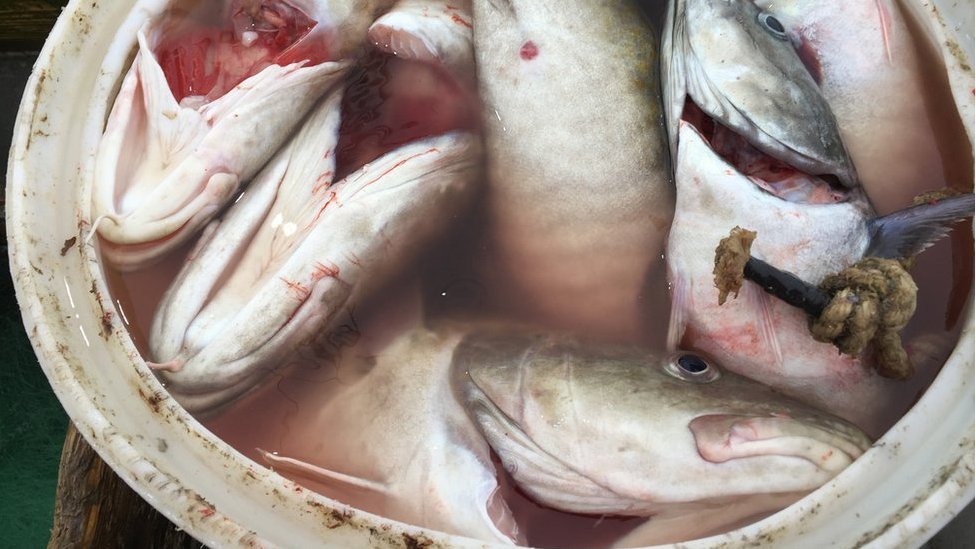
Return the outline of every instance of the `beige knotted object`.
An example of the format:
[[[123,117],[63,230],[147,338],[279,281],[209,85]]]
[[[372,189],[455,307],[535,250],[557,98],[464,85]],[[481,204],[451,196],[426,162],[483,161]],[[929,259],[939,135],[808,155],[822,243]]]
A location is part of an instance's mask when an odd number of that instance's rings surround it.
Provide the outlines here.
[[[836,274],[827,277],[819,284],[822,290],[833,296],[829,303],[819,316],[810,318],[810,332],[817,341],[833,343],[843,354],[856,356],[872,344],[875,352],[875,367],[882,376],[897,379],[906,379],[913,374],[914,369],[902,344],[899,333],[907,324],[916,310],[918,289],[912,277],[898,260],[868,257]]]
[[[815,340],[835,345],[841,353],[857,357],[871,345],[875,355],[874,366],[881,376],[897,379],[907,379],[915,371],[898,335],[915,313],[917,301],[917,286],[903,263],[897,260],[869,257],[823,280],[818,288],[751,256],[750,251],[756,232],[735,227],[716,249],[714,276],[715,285],[719,292],[719,305],[724,304],[729,293],[738,294],[743,278],[751,279],[766,291],[808,313],[810,331]]]

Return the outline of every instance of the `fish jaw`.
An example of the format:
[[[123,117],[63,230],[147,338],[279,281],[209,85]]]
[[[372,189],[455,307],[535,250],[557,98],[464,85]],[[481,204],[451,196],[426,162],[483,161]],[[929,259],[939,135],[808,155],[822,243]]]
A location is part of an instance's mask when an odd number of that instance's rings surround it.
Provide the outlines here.
[[[773,36],[759,25],[760,9],[752,2],[725,2],[713,0],[682,0],[671,3],[665,28],[665,51],[671,50],[663,59],[662,68],[666,116],[673,155],[677,150],[679,122],[687,99],[691,100],[709,116],[735,132],[759,150],[806,173],[817,175],[832,175],[846,188],[855,188],[859,179],[842,141],[833,116],[816,83],[789,42]],[[749,60],[749,64],[725,63],[728,59]]]
[[[664,371],[660,360],[635,349],[581,347],[545,337],[500,339],[477,334],[462,342],[455,354],[455,387],[469,411],[517,484],[540,503],[571,512],[649,516],[686,506],[686,510],[732,497],[762,499],[770,493],[783,494],[810,491],[834,476],[843,465],[842,457],[821,465],[795,457],[805,451],[793,438],[768,436],[766,451],[723,455],[713,449],[721,421],[711,418],[736,417],[741,427],[772,425],[820,442],[822,449],[855,458],[871,443],[854,426],[778,394],[758,383],[726,372],[712,384],[700,385],[676,379]]]
[[[696,417],[689,425],[701,456],[712,463],[723,463],[732,460],[761,455],[791,456],[807,460],[823,471],[826,477],[831,478],[849,465],[871,445],[864,433],[835,424],[831,429],[824,429],[804,423],[799,423],[783,417],[754,417],[716,414]]]
[[[200,413],[211,412],[259,384],[289,350],[323,329],[371,290],[390,280],[453,220],[469,202],[473,189],[473,175],[480,153],[477,136],[465,133],[450,133],[404,145],[333,185],[322,185],[312,197],[278,190],[290,184],[273,176],[285,170],[272,161],[269,177],[258,182],[213,230],[213,234],[195,251],[164,297],[155,314],[150,342],[154,363],[173,366],[161,373],[171,393],[189,410]],[[323,168],[314,166],[310,174],[297,180],[308,189],[319,188]],[[302,140],[300,158],[322,157],[321,145]],[[281,211],[281,204],[289,204],[293,215]]]
[[[107,244],[103,251],[107,259],[120,269],[133,270],[147,266],[195,235],[257,170],[264,164],[322,93],[341,80],[346,64],[333,62],[307,67],[301,63],[285,66],[272,65],[249,78],[218,99],[199,107],[177,103],[149,46],[145,27],[139,34],[140,50],[113,108],[96,157],[93,208],[99,234]],[[142,155],[131,155],[133,148],[145,151]]]

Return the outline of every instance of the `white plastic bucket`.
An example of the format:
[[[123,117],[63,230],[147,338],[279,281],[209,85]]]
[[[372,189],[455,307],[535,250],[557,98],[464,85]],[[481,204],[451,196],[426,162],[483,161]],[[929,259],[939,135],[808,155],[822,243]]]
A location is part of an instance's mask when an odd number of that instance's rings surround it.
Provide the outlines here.
[[[136,350],[114,310],[93,246],[84,244],[89,229],[93,154],[140,24],[166,2],[143,2],[136,12],[129,2],[74,1],[66,8],[41,53],[20,108],[10,155],[6,206],[11,268],[26,327],[41,364],[63,405],[86,439],[123,479],[178,526],[210,546],[238,546],[484,546],[482,542],[421,529],[355,510],[302,488],[245,457],[207,431],[167,395]],[[903,547],[920,545],[973,499],[974,439],[974,357],[973,306],[970,294],[966,322],[959,343],[937,379],[913,409],[853,465],[828,484],[792,506],[764,520],[728,534],[687,543],[683,547],[744,547],[777,542],[792,547]],[[903,0],[947,60],[953,93],[971,141],[973,136],[973,2]]]

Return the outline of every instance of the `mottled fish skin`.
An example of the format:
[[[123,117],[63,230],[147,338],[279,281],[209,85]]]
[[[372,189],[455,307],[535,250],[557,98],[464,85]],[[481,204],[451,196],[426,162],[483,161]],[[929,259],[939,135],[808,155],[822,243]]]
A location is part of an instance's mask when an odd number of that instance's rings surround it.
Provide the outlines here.
[[[909,408],[916,392],[933,373],[934,360],[919,364],[919,373],[910,383],[881,378],[865,359],[839,354],[834,345],[816,342],[810,335],[806,313],[764,293],[757,285],[745,283],[737,298],[720,305],[712,275],[715,247],[736,225],[759,232],[751,254],[812,284],[857,262],[868,253],[891,256],[903,251],[917,251],[944,233],[944,226],[972,213],[972,194],[878,219],[866,205],[857,201],[823,205],[795,204],[766,193],[712,152],[704,138],[690,123],[681,122],[677,163],[677,207],[668,245],[668,268],[673,294],[669,346],[698,349],[714,357],[730,370],[766,383],[792,397],[825,409],[854,423],[873,436],[878,436]]]
[[[829,106],[786,35],[780,35],[765,26],[765,14],[751,1],[705,0],[672,0],[664,28],[662,67],[665,113],[673,157],[677,155],[679,121],[688,98],[717,122],[733,130],[758,149],[809,174],[836,176],[843,185],[852,189],[857,183],[857,174],[842,141]]]
[[[645,307],[651,306],[644,284],[658,266],[674,205],[658,97],[657,55],[653,33],[630,2],[578,1],[474,0],[473,5],[475,51],[483,109],[488,183],[486,197],[489,259],[482,264],[481,277],[490,295],[522,320],[580,332],[598,339],[634,340],[640,337]]]
[[[893,0],[764,0],[757,3],[777,17],[785,26],[793,44],[804,56],[836,118],[842,138],[857,168],[860,181],[872,203],[882,215],[910,205],[914,197],[925,192],[951,186],[959,190],[972,190],[972,151],[963,124],[972,127],[972,120],[961,123],[946,85],[938,82],[946,69],[940,63],[921,54],[927,44],[917,38],[899,3]]]
[[[173,94],[152,49],[167,30],[167,15],[146,24],[138,35],[139,50],[116,99],[96,156],[92,215],[103,242],[101,253],[114,267],[127,271],[148,267],[195,236],[282,145],[315,102],[346,66],[336,60],[311,64],[306,59],[326,51],[330,55],[346,55],[365,38],[369,15],[385,2],[381,0],[295,0],[294,5],[318,22],[316,26],[281,57],[297,56],[293,63],[271,64],[217,98],[194,97],[179,101]],[[235,6],[226,1],[229,18]]]
[[[583,345],[569,339],[547,335],[475,332],[463,339],[454,354],[454,384],[470,413],[518,486],[533,499],[552,508],[578,513],[661,517],[669,522],[681,516],[695,515],[700,527],[720,530],[731,522],[790,503],[829,480],[868,448],[870,439],[849,423],[783,396],[761,384],[724,371],[714,362],[695,375],[681,370],[681,353],[661,357],[637,348]],[[677,541],[702,530],[685,523],[687,530],[660,534],[664,541]]]

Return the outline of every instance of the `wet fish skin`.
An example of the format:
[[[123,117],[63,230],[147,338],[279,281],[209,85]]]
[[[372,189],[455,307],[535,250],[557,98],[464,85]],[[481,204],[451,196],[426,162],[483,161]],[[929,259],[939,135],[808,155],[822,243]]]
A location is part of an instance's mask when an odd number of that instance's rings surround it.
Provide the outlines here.
[[[310,32],[279,57],[282,64],[271,64],[218,97],[195,96],[177,100],[153,51],[170,27],[166,15],[147,23],[138,34],[138,52],[112,108],[95,160],[92,214],[98,233],[102,238],[101,254],[118,269],[129,271],[147,267],[192,238],[248,182],[294,130],[296,125],[333,81],[341,76],[346,64],[339,59],[365,38],[368,16],[386,0],[297,0],[294,4],[318,23]],[[225,2],[228,19],[233,13],[234,2]]]
[[[397,56],[441,65],[465,84],[474,77],[474,65],[470,1],[408,0],[399,0],[391,9],[372,24],[369,29],[369,40],[379,49]]]
[[[223,438],[280,473],[309,488],[354,507],[417,526],[509,546],[521,537],[505,502],[496,493],[498,485],[489,447],[453,394],[450,383],[451,356],[461,333],[449,330],[434,332],[415,326],[404,326],[393,341],[372,348],[362,340],[316,367],[334,371],[336,376],[319,383],[306,381],[307,370],[283,374],[282,390],[271,385],[208,425]],[[364,319],[364,335],[370,333],[369,319]],[[283,389],[292,401],[281,399]],[[268,451],[250,452],[255,446]],[[281,420],[267,422],[268,415]]]
[[[782,22],[795,46],[803,51],[818,78],[820,88],[836,119],[842,138],[857,168],[861,184],[880,214],[887,214],[910,205],[916,195],[950,186],[963,191],[972,190],[972,155],[970,143],[948,90],[938,79],[944,78],[941,63],[923,55],[927,44],[913,32],[903,8],[897,0],[825,0],[814,2],[803,0],[765,0],[758,3]]]
[[[752,247],[753,255],[812,284],[857,262],[868,253],[892,256],[918,251],[945,232],[946,225],[972,213],[972,195],[964,195],[939,204],[877,218],[862,200],[820,205],[795,204],[766,193],[716,155],[698,131],[690,123],[680,123],[680,146],[676,165],[678,194],[676,216],[668,241],[668,271],[673,290],[669,346],[699,349],[714,357],[730,370],[773,386],[785,394],[831,412],[854,423],[873,436],[879,436],[890,424],[890,418],[900,417],[913,402],[915,392],[930,378],[939,361],[926,359],[917,364],[919,372],[911,382],[898,382],[880,377],[863,358],[840,355],[832,344],[816,342],[810,335],[805,313],[772,297],[753,284],[745,284],[737,298],[719,306],[717,289],[713,286],[714,247],[735,225],[759,232]]]
[[[151,356],[170,392],[191,412],[210,415],[261,383],[292,348],[322,330],[327,330],[340,313],[389,280],[449,223],[470,201],[480,148],[476,135],[455,132],[414,142],[387,154],[331,186],[339,119],[339,93],[335,91],[306,123],[302,132],[267,166],[241,200],[223,218],[211,225],[156,309],[150,339]]]
[[[687,99],[692,99],[699,108],[718,122],[732,129],[756,148],[809,174],[836,176],[843,185],[853,189],[857,184],[857,174],[845,148],[829,106],[786,35],[779,36],[764,27],[762,21],[767,14],[750,1],[696,0],[673,0],[670,5],[664,31],[662,66],[665,112],[673,158],[677,156],[679,122]]]
[[[475,49],[486,144],[488,247],[491,253],[478,272],[492,302],[503,303],[507,313],[530,322],[586,333],[597,339],[640,339],[645,306],[651,301],[646,286],[650,273],[661,265],[660,257],[673,209],[674,199],[658,100],[657,53],[653,35],[632,2],[578,1],[475,0],[472,4]],[[607,310],[617,311],[611,319],[602,312]]]
[[[584,346],[569,339],[545,335],[475,332],[463,339],[454,354],[454,385],[461,399],[517,484],[537,502],[559,509],[579,513],[677,517],[691,512],[717,529],[724,522],[771,509],[768,504],[784,505],[826,482],[867,449],[871,441],[853,425],[781,395],[759,383],[720,370],[714,363],[700,376],[676,374],[677,356],[657,356],[636,348]],[[735,506],[713,505],[727,498],[736,498]],[[784,498],[766,498],[770,493]]]

